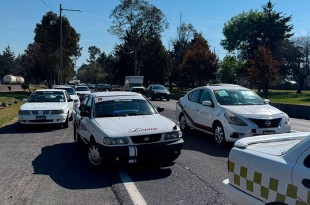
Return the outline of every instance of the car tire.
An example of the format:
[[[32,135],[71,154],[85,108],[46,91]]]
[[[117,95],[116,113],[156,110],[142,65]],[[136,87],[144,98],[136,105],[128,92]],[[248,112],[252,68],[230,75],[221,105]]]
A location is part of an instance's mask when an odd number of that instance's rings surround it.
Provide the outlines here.
[[[224,146],[226,143],[225,134],[222,124],[221,126],[221,122],[220,124],[219,122],[217,123],[213,126],[213,135],[216,143],[220,146]]]
[[[185,115],[183,114],[182,113],[179,119],[179,122],[180,128],[182,132],[187,132],[191,129],[190,128],[187,124]]]
[[[170,97],[167,97],[166,100],[169,101],[170,101]]]
[[[68,112],[66,120],[63,124],[64,129],[65,128],[68,128],[69,126],[69,115],[68,117],[69,113]]]
[[[91,142],[88,147],[88,157],[90,164],[94,167],[98,167],[102,165],[103,160],[99,151],[99,148],[97,144],[93,142]]]
[[[72,121],[73,119],[73,115],[72,113],[69,119],[69,121]]]
[[[76,125],[74,125],[74,141],[76,145],[81,146],[83,143],[80,137],[80,136],[77,131]]]

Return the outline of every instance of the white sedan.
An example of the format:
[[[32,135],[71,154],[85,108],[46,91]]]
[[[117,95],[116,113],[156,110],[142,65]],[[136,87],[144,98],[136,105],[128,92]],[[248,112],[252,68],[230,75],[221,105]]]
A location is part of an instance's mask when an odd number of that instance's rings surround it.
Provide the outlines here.
[[[80,105],[80,99],[76,92],[72,87],[65,85],[55,85],[54,84],[53,89],[59,89],[66,90],[70,96],[71,100],[72,98],[74,102],[74,108],[78,108]]]
[[[234,142],[241,138],[259,135],[287,133],[291,132],[291,127],[288,115],[276,108],[268,104],[269,100],[264,100],[250,90],[242,86],[234,85],[217,84],[215,85],[198,87],[190,91],[176,103],[176,117],[179,121],[181,130],[186,131],[191,128],[193,128],[203,132],[213,134],[217,144],[223,145],[227,142]]]
[[[85,97],[80,107],[74,111],[74,138],[76,143],[85,143],[88,147],[88,157],[91,165],[98,166],[104,162],[135,163],[145,161],[152,161],[165,162],[169,163],[178,158],[183,147],[182,133],[179,128],[174,122],[158,113],[164,108],[154,108],[146,98],[140,94],[132,92],[113,91],[111,92],[103,92],[93,93]]]
[[[40,124],[60,124],[67,128],[69,126],[69,122],[72,118],[73,108],[73,101],[65,90],[49,89],[42,90],[37,90],[27,99],[26,103],[21,106],[19,110],[18,120],[21,127],[24,127],[25,125]]]

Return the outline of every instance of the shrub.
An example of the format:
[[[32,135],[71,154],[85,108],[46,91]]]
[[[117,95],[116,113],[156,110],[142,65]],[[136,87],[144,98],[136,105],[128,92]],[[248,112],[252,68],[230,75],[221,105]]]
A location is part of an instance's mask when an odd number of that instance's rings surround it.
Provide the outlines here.
[[[11,93],[11,86],[6,87],[8,88]]]
[[[24,91],[27,89],[29,89],[29,85],[27,84],[22,84],[21,87]]]

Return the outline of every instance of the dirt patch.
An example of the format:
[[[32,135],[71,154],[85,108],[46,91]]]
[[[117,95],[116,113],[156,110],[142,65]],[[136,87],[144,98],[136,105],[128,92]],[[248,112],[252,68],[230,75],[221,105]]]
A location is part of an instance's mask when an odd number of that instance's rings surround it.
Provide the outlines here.
[[[0,84],[0,92],[10,92],[9,88],[8,90],[8,86],[12,87],[11,88],[12,93],[14,91],[23,91],[23,88],[22,90],[21,85],[7,85]]]

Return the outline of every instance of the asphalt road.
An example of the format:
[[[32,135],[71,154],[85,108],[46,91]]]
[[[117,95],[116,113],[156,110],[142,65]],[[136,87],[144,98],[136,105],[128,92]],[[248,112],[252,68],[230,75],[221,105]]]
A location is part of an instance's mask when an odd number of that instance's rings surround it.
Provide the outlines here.
[[[19,130],[17,122],[0,129],[0,204],[47,204],[51,205],[56,204],[147,204],[152,205],[165,204],[230,204],[224,197],[222,193],[222,182],[227,176],[227,158],[232,145],[222,148],[217,147],[211,136],[194,131],[183,135],[185,144],[180,157],[176,160],[174,165],[167,167],[161,167],[141,165],[129,166],[113,166],[99,169],[94,169],[88,164],[86,148],[77,148],[73,142],[73,127],[71,122],[69,128],[65,129],[57,127],[42,126],[30,127],[25,130]],[[168,101],[153,101],[153,105],[166,107],[163,115],[175,120],[175,100]],[[310,131],[310,128],[306,126],[309,121],[291,119],[293,129],[297,131]]]

